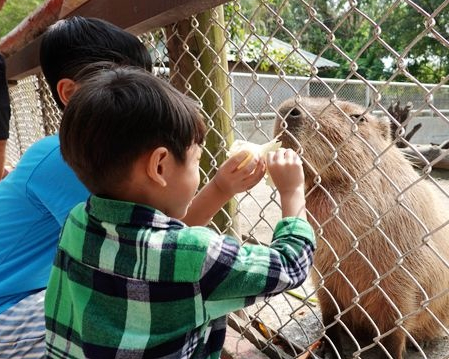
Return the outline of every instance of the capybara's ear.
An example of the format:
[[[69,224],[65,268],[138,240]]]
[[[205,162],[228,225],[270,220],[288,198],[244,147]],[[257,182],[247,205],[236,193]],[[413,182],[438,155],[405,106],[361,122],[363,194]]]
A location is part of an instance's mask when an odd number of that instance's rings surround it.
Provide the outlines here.
[[[386,117],[380,117],[379,119],[378,117],[379,130],[382,136],[386,140],[390,140],[391,138],[391,121]]]

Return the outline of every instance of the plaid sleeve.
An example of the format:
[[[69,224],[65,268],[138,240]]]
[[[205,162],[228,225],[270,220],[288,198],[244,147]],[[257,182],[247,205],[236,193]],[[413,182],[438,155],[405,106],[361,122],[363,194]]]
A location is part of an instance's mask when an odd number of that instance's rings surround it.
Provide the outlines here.
[[[269,295],[301,284],[310,269],[313,247],[313,233],[307,222],[294,218],[286,218],[276,226],[272,247],[258,246],[240,246],[233,237],[219,235],[206,227],[186,227],[181,223],[146,208],[124,202],[110,201],[92,196],[88,202],[73,209],[64,227],[47,288],[45,302],[46,330],[46,349],[49,358],[108,358],[112,357],[185,358],[189,357],[218,358],[225,336],[224,320],[215,320],[234,310],[248,305],[260,294]]]
[[[5,61],[0,54],[0,140],[5,140],[9,138],[9,132],[10,110],[10,102],[7,82],[6,77]]]
[[[274,232],[272,244],[268,247],[261,245],[248,245],[240,246],[236,240],[228,236],[217,236],[211,240],[204,266],[202,278],[200,282],[201,290],[211,317],[215,318],[254,303],[256,297],[276,294],[288,289],[300,286],[306,278],[312,265],[313,252],[315,248],[315,241],[312,227],[307,221],[293,217],[285,218],[277,224]]]

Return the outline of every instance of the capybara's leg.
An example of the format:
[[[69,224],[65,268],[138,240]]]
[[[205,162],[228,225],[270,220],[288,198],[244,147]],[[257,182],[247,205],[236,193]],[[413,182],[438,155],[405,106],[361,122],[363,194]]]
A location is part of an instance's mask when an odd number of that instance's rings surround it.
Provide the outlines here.
[[[320,347],[316,352],[319,357],[323,359],[340,359],[344,358],[342,352],[342,348],[340,336],[340,329],[338,323],[326,330],[325,336]]]
[[[339,324],[335,324],[326,330],[326,336],[323,345],[323,351],[322,351],[324,359],[335,359],[344,358],[342,345],[341,338],[341,328]]]
[[[393,359],[402,359],[406,349],[406,335],[399,329],[398,329],[380,341]],[[384,358],[389,358],[385,353]]]
[[[324,359],[343,358],[342,350],[341,333],[341,327],[339,323],[335,323],[335,317],[338,313],[338,308],[335,307],[335,302],[330,299],[327,294],[323,294],[323,292],[318,293],[324,326],[327,327],[325,335],[325,339],[323,343],[321,352]]]

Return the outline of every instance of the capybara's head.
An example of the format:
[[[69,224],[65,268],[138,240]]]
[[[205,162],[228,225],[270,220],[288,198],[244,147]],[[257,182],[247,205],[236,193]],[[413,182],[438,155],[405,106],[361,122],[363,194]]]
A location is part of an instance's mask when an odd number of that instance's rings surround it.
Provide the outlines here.
[[[379,118],[371,114],[364,108],[356,104],[345,101],[331,101],[325,98],[294,97],[283,102],[280,106],[274,128],[274,135],[279,137],[284,147],[292,148],[299,151],[303,158],[306,183],[308,187],[319,178],[320,182],[335,185],[341,185],[343,181],[349,183],[362,177],[366,174],[380,161],[384,161],[386,155],[385,150],[392,146],[390,136],[390,122],[385,118]]]

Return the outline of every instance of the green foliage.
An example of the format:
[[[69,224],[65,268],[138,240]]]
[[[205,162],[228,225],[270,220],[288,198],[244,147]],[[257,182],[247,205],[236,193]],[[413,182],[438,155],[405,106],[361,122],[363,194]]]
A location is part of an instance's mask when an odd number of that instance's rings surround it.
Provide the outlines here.
[[[273,69],[277,73],[283,71],[287,74],[302,76],[307,76],[311,74],[310,66],[299,59],[297,55],[293,54],[286,50],[281,48],[271,48],[264,53],[265,56],[260,59],[259,68],[263,71],[267,72]]]
[[[286,34],[276,30],[279,26],[278,21],[293,21],[293,15],[289,3],[282,0],[242,0],[239,2],[231,2],[224,5],[226,23],[228,24],[227,30],[230,38],[235,46],[231,46],[230,52],[234,57],[235,61],[244,61],[248,64],[257,67],[258,70],[265,72],[273,72],[304,76],[310,74],[310,67],[296,54],[283,48],[275,47],[271,42],[265,43],[258,37],[252,35],[255,29],[258,36],[269,36],[277,31],[276,38],[290,43],[291,37]]]
[[[298,55],[286,49],[273,46],[272,41],[263,42],[259,37],[251,37],[244,42],[238,39],[234,39],[234,43],[237,45],[237,49],[233,48],[229,50],[232,60],[237,61],[235,62],[243,61],[249,65],[255,67],[259,70],[265,72],[272,72],[279,73],[283,71],[286,74],[302,76],[306,76],[310,75],[310,68],[308,64],[304,63]]]
[[[4,5],[0,12],[0,37],[2,37],[8,33],[14,28],[25,18],[46,0],[7,0]]]
[[[423,11],[418,11],[416,6],[412,6],[407,2],[399,2],[395,0],[358,0],[356,9],[351,9],[350,3],[346,0],[301,1],[293,0],[242,0],[227,6],[227,20],[232,19],[234,29],[229,29],[231,38],[243,40],[254,32],[260,35],[273,36],[288,43],[298,40],[302,49],[318,54],[324,51],[323,56],[340,64],[339,68],[320,71],[320,76],[345,78],[358,74],[369,80],[382,80],[390,78],[397,80],[408,80],[410,76],[398,70],[398,62],[404,58],[407,65],[406,71],[422,82],[438,83],[449,74],[449,54],[447,46],[442,43],[449,41],[449,6],[437,11],[441,4],[441,0],[414,0],[414,4],[421,7]],[[425,23],[429,19],[423,13],[431,14],[436,23]],[[429,29],[434,29],[437,36],[430,34]],[[238,7],[238,13],[232,12],[233,7]],[[392,66],[385,65],[390,58]],[[265,69],[265,65],[261,63],[260,69]],[[248,42],[244,46],[254,46]],[[269,56],[274,59],[277,53]],[[257,53],[256,49],[247,51]],[[392,52],[386,48],[392,47]]]

